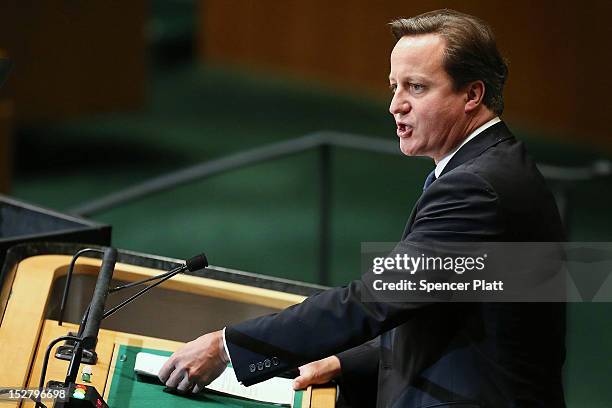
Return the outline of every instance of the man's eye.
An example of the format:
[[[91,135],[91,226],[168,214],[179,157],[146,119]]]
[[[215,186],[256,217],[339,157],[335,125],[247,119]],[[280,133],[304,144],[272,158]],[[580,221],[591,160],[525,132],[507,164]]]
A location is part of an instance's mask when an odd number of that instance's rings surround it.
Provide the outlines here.
[[[391,93],[395,93],[397,88],[397,84],[391,84],[390,83],[389,88],[391,92]]]
[[[425,90],[425,86],[421,84],[415,83],[409,83],[410,87],[414,92],[419,93],[424,91]]]

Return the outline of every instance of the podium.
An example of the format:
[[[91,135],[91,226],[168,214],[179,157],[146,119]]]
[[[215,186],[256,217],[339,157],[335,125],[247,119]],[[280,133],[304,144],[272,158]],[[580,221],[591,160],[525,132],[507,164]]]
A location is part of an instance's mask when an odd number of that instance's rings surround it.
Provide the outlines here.
[[[320,286],[274,278],[220,267],[210,266],[199,271],[178,275],[155,288],[103,322],[97,345],[98,363],[92,368],[91,383],[106,398],[111,392],[112,380],[120,348],[126,346],[173,351],[183,343],[202,334],[245,319],[280,310],[301,301],[325,288]],[[84,247],[77,244],[23,244],[9,251],[6,267],[14,278],[10,284],[11,296],[3,302],[4,317],[0,326],[0,383],[25,388],[38,387],[43,356],[49,341],[74,329],[91,297],[101,260],[87,257],[79,258],[72,279],[74,284],[64,317],[70,323],[60,326],[56,320],[66,273],[73,254]],[[113,278],[112,286],[151,277],[180,265],[180,260],[120,250]],[[335,386],[307,389],[300,403],[300,408],[313,407],[333,407],[335,402]],[[51,358],[46,376],[46,380],[63,380],[69,362]],[[113,294],[107,300],[107,308],[121,301],[124,297]],[[138,407],[138,396],[134,395],[126,406]],[[33,406],[28,401],[22,406]]]

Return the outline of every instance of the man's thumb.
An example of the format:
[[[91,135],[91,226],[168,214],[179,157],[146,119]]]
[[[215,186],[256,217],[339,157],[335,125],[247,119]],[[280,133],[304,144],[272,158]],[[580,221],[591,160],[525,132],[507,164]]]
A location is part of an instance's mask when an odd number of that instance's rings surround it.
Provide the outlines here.
[[[303,383],[305,383],[305,382],[302,376],[295,378],[293,382],[293,388],[294,390],[298,390],[304,388]]]
[[[293,389],[296,390],[303,389],[305,388],[312,383],[312,380],[311,375],[307,374],[302,374],[300,375],[294,379],[293,384]]]

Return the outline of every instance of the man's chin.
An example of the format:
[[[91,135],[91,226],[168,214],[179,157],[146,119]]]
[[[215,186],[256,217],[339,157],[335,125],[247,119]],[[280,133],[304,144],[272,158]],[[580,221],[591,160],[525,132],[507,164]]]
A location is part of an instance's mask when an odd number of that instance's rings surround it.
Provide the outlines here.
[[[400,140],[400,149],[403,154],[407,156],[414,157],[418,156],[421,157],[428,157],[433,159],[433,157],[429,154],[421,147],[407,142],[408,141]]]
[[[400,139],[400,149],[403,154],[407,156],[418,156],[423,154],[419,154],[419,151],[418,146],[416,146],[408,140]]]

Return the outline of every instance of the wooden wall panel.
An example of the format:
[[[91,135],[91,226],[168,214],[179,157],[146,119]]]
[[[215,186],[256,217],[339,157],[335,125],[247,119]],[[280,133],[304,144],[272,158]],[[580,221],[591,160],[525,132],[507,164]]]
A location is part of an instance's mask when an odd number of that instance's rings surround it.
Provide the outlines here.
[[[141,108],[144,98],[145,70],[145,46],[144,31],[146,4],[145,0],[137,0],[125,2],[101,0],[80,1],[62,0],[3,0],[0,13],[0,48],[5,48],[15,63],[7,85],[14,98],[16,118],[20,121],[59,119],[89,113],[130,110]]]
[[[611,37],[610,24],[604,19],[612,12],[609,1],[596,1],[585,4],[565,0],[517,1],[512,2],[467,0],[462,1],[400,0],[369,1],[365,0],[308,1],[288,0],[208,0],[201,3],[200,13],[199,53],[202,60],[217,63],[231,63],[250,68],[264,69],[329,83],[341,89],[355,89],[383,96],[387,91],[388,58],[393,42],[386,24],[394,17],[415,15],[425,11],[446,7],[452,8],[481,17],[494,27],[500,48],[510,63],[510,74],[506,90],[506,119],[535,131],[612,148],[612,138],[606,122],[610,111],[609,94],[612,90],[609,74],[611,70],[607,40]]]

